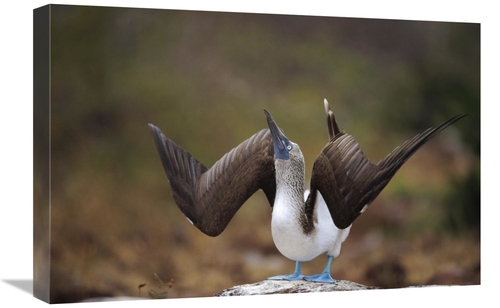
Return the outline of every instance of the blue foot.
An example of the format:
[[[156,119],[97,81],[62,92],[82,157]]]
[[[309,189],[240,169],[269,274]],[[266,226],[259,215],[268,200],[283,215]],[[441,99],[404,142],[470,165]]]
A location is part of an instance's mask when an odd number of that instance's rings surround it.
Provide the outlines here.
[[[309,276],[304,277],[305,280],[314,282],[329,283],[333,283],[336,281],[331,277],[330,273],[330,269],[333,258],[332,256],[328,256],[327,263],[325,268],[323,272],[320,274]]]
[[[301,263],[298,261],[296,261],[295,273],[287,275],[283,275],[273,276],[266,279],[273,280],[286,280],[291,281],[298,280],[302,280],[304,277],[301,272]]]
[[[291,274],[287,275],[279,275],[266,278],[269,280],[286,280],[290,281],[299,280],[303,280],[304,276],[302,275]]]
[[[304,277],[305,280],[313,282],[328,283],[334,283],[335,281],[336,280],[331,277],[330,273],[320,273],[322,274],[313,275]]]

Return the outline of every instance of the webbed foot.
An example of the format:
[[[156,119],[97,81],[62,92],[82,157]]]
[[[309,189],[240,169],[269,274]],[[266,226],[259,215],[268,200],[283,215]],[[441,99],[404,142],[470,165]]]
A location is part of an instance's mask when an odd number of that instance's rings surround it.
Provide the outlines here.
[[[323,272],[320,274],[309,276],[304,277],[305,280],[314,282],[329,283],[333,283],[336,281],[331,277],[330,273],[330,269],[333,258],[333,257],[328,255],[327,263],[325,268]]]
[[[324,273],[309,276],[305,276],[304,279],[307,281],[315,282],[328,283],[334,283],[335,281],[336,280],[331,277],[330,273],[328,273],[322,272]]]
[[[295,273],[287,275],[283,275],[273,276],[266,279],[273,280],[286,280],[290,281],[299,280],[303,280],[304,277],[301,272],[301,263],[298,261],[296,261]]]
[[[283,275],[279,275],[266,278],[269,280],[286,280],[290,281],[299,280],[303,280],[304,276],[303,275],[294,273],[295,274]]]

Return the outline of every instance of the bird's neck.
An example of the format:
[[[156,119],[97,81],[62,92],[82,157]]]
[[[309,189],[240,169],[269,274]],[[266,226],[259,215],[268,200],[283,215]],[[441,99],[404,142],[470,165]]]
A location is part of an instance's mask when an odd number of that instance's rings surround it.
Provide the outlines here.
[[[276,183],[277,187],[276,196],[280,204],[290,209],[294,209],[294,212],[302,212],[304,209],[304,193],[305,171],[303,160],[286,160],[288,161],[277,160],[275,164],[276,170]]]

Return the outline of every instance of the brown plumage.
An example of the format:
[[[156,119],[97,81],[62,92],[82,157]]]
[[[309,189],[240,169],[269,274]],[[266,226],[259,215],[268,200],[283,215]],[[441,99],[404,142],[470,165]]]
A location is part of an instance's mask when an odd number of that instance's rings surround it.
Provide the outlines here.
[[[340,130],[336,121],[333,113],[330,109],[329,105],[326,99],[324,99],[324,106],[326,115],[328,131],[329,135],[329,140],[330,140],[335,136],[340,133]]]
[[[170,183],[172,195],[179,208],[194,225],[207,235],[217,236],[225,229],[229,222],[245,201],[259,189],[263,190],[271,206],[273,206],[276,192],[276,186],[273,143],[269,129],[264,129],[258,132],[226,154],[209,169],[197,160],[192,155],[163,135],[159,128],[149,123],[164,170]],[[329,140],[314,163],[312,172],[310,193],[305,203],[304,213],[312,218],[318,190],[323,196],[335,224],[340,229],[347,228],[379,194],[403,164],[424,144],[431,138],[450,125],[466,115],[459,115],[454,117],[435,128],[431,128],[407,141],[393,151],[377,164],[371,163],[365,156],[352,136],[340,131],[334,116],[326,100],[324,104],[327,117]]]
[[[149,124],[164,169],[170,182],[172,195],[179,208],[190,221],[200,230],[204,233],[211,236],[217,236],[224,230],[232,218],[246,200],[258,190],[262,188],[271,206],[274,202],[276,188],[274,162],[274,153],[270,134],[268,129],[263,129],[246,140],[226,154],[209,169],[197,160],[189,153],[169,139],[164,136],[160,129],[153,125]]]
[[[329,131],[334,132],[334,136],[330,133],[330,140],[321,152],[314,163],[311,178],[311,188],[310,199],[306,203],[314,204],[315,191],[320,190],[336,226],[341,229],[347,228],[382,191],[402,165],[424,144],[435,135],[466,115],[458,115],[446,121],[437,127],[428,129],[397,147],[377,164],[373,164],[366,157],[352,136],[340,131],[328,104],[325,99],[325,108]]]

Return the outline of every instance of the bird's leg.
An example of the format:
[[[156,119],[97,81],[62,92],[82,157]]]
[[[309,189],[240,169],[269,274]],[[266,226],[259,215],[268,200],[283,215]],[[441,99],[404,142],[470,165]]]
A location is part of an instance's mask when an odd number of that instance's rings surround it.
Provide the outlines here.
[[[270,280],[290,280],[288,281],[297,280],[302,280],[304,276],[302,275],[301,268],[301,263],[298,261],[296,261],[295,271],[293,274],[285,275],[280,275],[267,278]]]
[[[328,255],[328,258],[326,266],[323,272],[320,274],[309,276],[304,277],[305,280],[314,282],[333,283],[336,281],[331,277],[330,273],[330,269],[333,258],[332,256]]]

